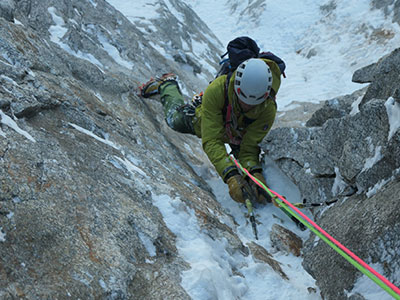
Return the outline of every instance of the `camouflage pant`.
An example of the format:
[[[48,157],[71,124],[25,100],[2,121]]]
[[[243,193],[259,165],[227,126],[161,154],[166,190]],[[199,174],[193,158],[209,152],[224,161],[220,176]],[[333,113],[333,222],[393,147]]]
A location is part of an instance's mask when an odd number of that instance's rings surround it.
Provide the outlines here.
[[[160,91],[161,101],[163,105],[166,122],[170,128],[181,133],[186,133],[195,134],[193,126],[192,117],[186,115],[183,109],[185,105],[185,102],[178,85],[176,81],[168,81],[160,86]]]

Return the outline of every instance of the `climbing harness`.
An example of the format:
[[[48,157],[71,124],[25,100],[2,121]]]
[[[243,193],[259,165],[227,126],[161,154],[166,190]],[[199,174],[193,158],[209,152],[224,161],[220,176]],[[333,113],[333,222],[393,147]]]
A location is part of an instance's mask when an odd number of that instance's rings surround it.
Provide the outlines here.
[[[227,107],[225,122],[225,125],[226,133],[229,139],[230,143],[231,144],[236,145],[240,145],[242,140],[242,137],[240,136],[234,136],[232,132],[232,128],[236,128],[237,126],[237,121],[235,115],[234,117],[233,109],[232,105],[229,103]]]

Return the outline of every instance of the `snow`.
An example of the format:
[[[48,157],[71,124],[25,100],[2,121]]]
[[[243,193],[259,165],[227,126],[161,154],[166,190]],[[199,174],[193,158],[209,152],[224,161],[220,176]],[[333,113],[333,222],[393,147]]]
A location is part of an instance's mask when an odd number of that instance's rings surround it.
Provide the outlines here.
[[[330,0],[320,1],[306,0],[266,1],[263,9],[259,7],[255,8],[252,15],[244,9],[249,5],[247,1],[234,1],[192,0],[187,2],[221,41],[225,45],[235,37],[245,35],[252,37],[259,45],[261,49],[271,51],[283,59],[287,66],[286,72],[287,78],[282,80],[282,85],[277,97],[279,110],[287,110],[292,100],[301,101],[317,102],[350,93],[365,86],[351,82],[353,71],[375,62],[384,55],[397,48],[400,43],[400,28],[398,24],[391,21],[391,16],[385,17],[381,11],[377,10],[370,11],[370,1],[361,0],[343,1],[336,1],[336,10],[330,14],[326,11],[321,11],[320,6],[330,4]],[[379,40],[379,36],[389,35],[393,33],[392,39]],[[220,49],[223,54],[225,49]]]
[[[18,85],[13,79],[9,77],[4,75],[0,75],[0,79],[1,78],[13,84],[14,85],[18,86]]]
[[[96,1],[90,0],[88,1],[95,7],[97,7],[97,3],[94,2]]]
[[[126,158],[123,159],[119,157],[115,156],[114,156],[119,162],[123,164],[126,169],[130,172],[134,174],[134,173],[138,173],[143,176],[147,178],[149,178],[145,172],[143,170],[138,167],[132,162]]]
[[[134,0],[130,1],[118,0],[107,0],[108,3],[112,5],[122,13],[129,20],[133,23],[137,20],[141,20],[143,21],[152,19],[156,19],[160,16],[157,10],[160,6],[159,1],[155,0]]]
[[[126,16],[125,17],[135,25],[146,36],[151,34],[149,32],[158,30],[151,22],[151,20],[155,20],[159,18],[161,13],[164,18],[167,12],[177,19],[177,25],[182,27],[187,17],[176,9],[176,4],[171,1],[162,1],[148,0],[132,1],[111,0],[107,1]],[[182,49],[187,52],[195,55],[194,59],[199,61],[199,65],[201,65],[202,69],[206,69],[214,75],[216,72],[215,68],[205,60],[199,57],[208,57],[208,47],[203,43],[196,41],[196,37],[189,37],[181,40],[182,44]],[[171,42],[156,41],[152,41],[150,35],[148,43],[163,56],[167,59],[174,61],[174,59],[168,50],[174,49]],[[184,65],[183,67],[188,73],[193,73],[193,67],[189,65]],[[218,45],[220,41],[216,41],[215,38],[206,35],[210,41]],[[203,74],[196,74],[201,80],[205,75]],[[206,77],[204,82],[207,82],[211,79]]]
[[[374,195],[384,186],[394,178],[386,178],[388,179],[383,179],[375,184],[374,187],[368,189],[367,193],[366,194],[368,198],[372,197]]]
[[[119,64],[124,67],[131,69],[135,66],[134,65],[133,63],[122,58],[118,49],[113,45],[111,43],[104,35],[99,32],[98,34],[98,38],[104,49],[109,55],[111,57]]]
[[[72,123],[67,123],[71,126],[77,130],[89,136],[94,138],[99,141],[112,147],[118,150],[120,149],[120,146],[108,140],[102,138],[96,135],[92,132],[77,125]]]
[[[334,183],[332,187],[332,194],[334,195],[338,195],[345,189],[347,185],[344,181],[342,176],[341,175],[338,167],[335,167],[335,178]]]
[[[365,86],[350,81],[355,70],[375,62],[384,55],[397,48],[400,43],[400,25],[392,22],[390,14],[386,18],[381,10],[371,10],[369,1],[361,0],[343,1],[335,1],[336,9],[332,12],[320,7],[328,7],[332,0],[319,1],[307,0],[269,1],[260,7],[249,9],[249,1],[234,1],[192,0],[184,2],[191,7],[207,25],[224,45],[219,54],[225,53],[227,43],[238,36],[248,35],[256,40],[262,50],[272,51],[286,62],[287,67],[286,72],[287,78],[283,80],[278,96],[278,107],[280,111],[292,109],[291,105],[293,101],[318,103],[323,100],[350,93]],[[185,22],[182,14],[176,10],[171,1],[141,0],[129,1],[109,0],[107,1],[126,16],[131,22],[151,25],[150,21],[159,18],[160,8],[168,10],[181,22]],[[204,46],[192,39],[193,51],[202,66],[212,73],[217,72],[205,61],[200,59],[202,53],[206,53]],[[171,58],[159,44],[149,42],[153,47],[168,58]],[[358,113],[358,103],[353,104],[352,114]]]
[[[142,243],[145,247],[147,251],[151,257],[156,256],[156,249],[150,238],[145,234],[139,231],[138,232],[139,238],[141,239]]]
[[[102,287],[104,291],[107,291],[108,289],[106,283],[105,284],[104,280],[100,279],[99,282],[100,286]]]
[[[147,174],[139,167],[135,164],[140,164],[140,160],[134,158],[131,154],[127,154],[125,158],[125,152],[121,149],[121,146],[107,139],[102,138],[96,135],[92,132],[77,125],[72,123],[67,123],[72,127],[77,130],[103,143],[117,150],[121,150],[121,154],[124,157],[122,158],[114,155],[115,160],[110,160],[111,163],[117,168],[121,169],[125,168],[128,172],[132,174],[133,177],[136,177],[137,173],[146,178],[149,178]],[[108,137],[108,134],[103,134]]]
[[[200,230],[193,210],[189,208],[178,198],[173,199],[166,195],[153,195],[153,202],[160,210],[168,227],[177,237],[177,245],[180,255],[191,265],[191,269],[182,273],[182,285],[193,299],[296,299],[320,299],[317,295],[308,293],[307,287],[314,286],[313,279],[305,274],[297,276],[298,272],[304,272],[301,267],[301,260],[292,256],[280,255],[274,258],[281,262],[284,272],[288,274],[290,281],[282,280],[269,266],[255,262],[251,256],[246,257],[237,253],[232,255],[227,250],[227,240],[214,240]],[[219,201],[227,202],[232,209],[236,220],[241,223],[242,241],[249,243],[252,239],[252,233],[243,215],[245,210],[226,196],[228,193],[220,193],[224,197]],[[259,217],[259,221],[268,223],[269,228],[275,222],[267,221],[271,217],[259,210],[264,217]],[[209,182],[212,186],[212,181],[216,181],[215,186],[220,189],[221,183],[217,177],[212,177]],[[263,234],[258,243],[263,245],[269,236]],[[244,277],[234,274],[231,270],[236,270],[245,276]],[[262,227],[262,231],[267,230]]]
[[[374,156],[366,159],[364,166],[361,172],[363,172],[373,167],[373,165],[382,159],[382,156],[381,151],[382,147],[381,146],[377,146],[375,149],[375,153]]]
[[[392,173],[392,176],[388,178],[385,179],[385,178],[376,183],[373,187],[369,188],[366,194],[368,198],[373,196],[374,195],[384,186],[389,182],[393,181],[394,180],[399,177],[400,173],[400,168],[397,168],[399,169],[395,169]]]
[[[36,142],[36,141],[29,133],[25,131],[20,128],[19,127],[15,121],[5,114],[0,109],[0,115],[1,119],[0,122],[5,125],[6,125],[11,128],[18,133],[22,135],[32,142]],[[4,132],[0,130],[0,135],[4,137],[6,137],[5,133]]]
[[[390,140],[400,127],[400,103],[395,101],[393,97],[389,97],[385,104],[386,109],[389,120],[390,130],[388,136],[388,141]]]
[[[14,18],[14,22],[17,26],[18,25],[24,26],[18,19]]]
[[[6,135],[2,130],[1,128],[0,130],[0,136],[4,137],[5,139]]]
[[[357,100],[353,102],[351,106],[352,108],[351,112],[350,113],[351,117],[352,116],[356,115],[359,111],[359,105],[361,102],[363,98],[363,96],[360,96]]]
[[[51,35],[50,40],[55,43],[59,43],[60,41],[67,32],[69,30],[65,27],[65,24],[63,18],[57,15],[56,12],[57,11],[55,7],[49,7],[48,10],[52,18],[55,25],[50,26],[49,31]]]
[[[357,293],[363,295],[365,300],[377,300],[375,299],[384,300],[393,300],[393,296],[392,298],[388,293],[382,293],[382,289],[377,285],[375,284],[371,284],[371,279],[370,279],[365,275],[364,275],[357,279],[357,280],[352,291],[347,295],[348,297]],[[382,274],[384,270],[383,269],[379,264],[371,264],[371,268],[372,267],[380,273]]]
[[[80,50],[75,51],[70,48],[70,46],[62,42],[63,37],[67,33],[68,29],[64,21],[61,17],[56,14],[57,10],[53,7],[49,7],[48,10],[52,18],[55,25],[51,25],[49,29],[50,36],[50,40],[58,45],[64,50],[70,54],[82,59],[84,59],[90,62],[99,67],[101,71],[105,68],[102,63],[95,58],[92,54],[88,53],[81,52]]]
[[[224,242],[217,241],[213,240],[201,231],[197,222],[193,210],[188,209],[186,205],[178,198],[172,199],[166,195],[153,196],[154,204],[159,208],[167,225],[177,236],[177,246],[180,253],[186,261],[190,263],[191,269],[183,273],[182,285],[193,299],[236,299],[244,294],[246,289],[239,276],[233,276],[231,269],[236,261],[224,250]]]
[[[185,16],[183,14],[176,10],[171,0],[167,0],[163,2],[166,4],[166,5],[169,11],[182,23],[186,22],[185,21]]]
[[[6,234],[1,230],[3,230],[1,226],[0,228],[0,242],[5,242],[5,240]]]
[[[18,196],[14,196],[16,197],[13,197],[12,201],[14,202],[12,203],[18,204],[16,203],[21,203],[22,202],[20,198]]]
[[[173,60],[173,56],[165,51],[164,48],[163,48],[160,46],[151,41],[149,41],[149,44],[155,49],[164,57],[167,59]]]

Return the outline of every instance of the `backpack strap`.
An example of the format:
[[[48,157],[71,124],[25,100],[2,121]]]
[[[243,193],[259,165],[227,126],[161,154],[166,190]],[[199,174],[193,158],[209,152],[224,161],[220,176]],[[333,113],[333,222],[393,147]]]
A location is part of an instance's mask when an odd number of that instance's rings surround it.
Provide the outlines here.
[[[231,77],[233,73],[231,72],[230,71],[227,75],[227,77],[224,84],[224,103],[223,114],[225,117],[227,113],[227,109],[229,104],[229,99],[228,94],[229,84]],[[225,119],[225,124],[226,122],[226,117]]]
[[[232,118],[233,110],[232,106],[229,101],[228,92],[229,84],[231,77],[233,73],[231,72],[227,74],[227,78],[224,85],[224,104],[223,113],[226,133],[230,141],[230,144],[236,145],[240,145],[242,140],[241,137],[234,137],[232,133],[232,122],[233,124]]]

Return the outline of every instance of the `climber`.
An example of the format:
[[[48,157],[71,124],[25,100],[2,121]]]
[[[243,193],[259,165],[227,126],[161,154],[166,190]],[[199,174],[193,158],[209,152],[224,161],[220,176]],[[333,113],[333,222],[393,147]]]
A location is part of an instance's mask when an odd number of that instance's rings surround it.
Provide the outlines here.
[[[241,63],[232,74],[219,76],[210,83],[203,94],[195,95],[190,103],[186,104],[178,86],[176,74],[168,73],[156,78],[151,79],[140,87],[142,97],[146,98],[159,93],[163,105],[166,121],[169,127],[179,132],[193,134],[202,139],[203,149],[221,177],[228,185],[230,194],[234,201],[244,203],[242,189],[245,184],[245,179],[239,174],[235,165],[228,157],[224,143],[228,143],[231,147],[233,154],[252,175],[266,185],[259,159],[260,149],[259,144],[271,128],[274,121],[277,109],[275,97],[280,85],[280,78],[281,72],[278,66],[273,60],[258,58],[250,58]],[[271,201],[269,196],[250,179],[250,184],[256,197],[257,202],[264,204]]]

